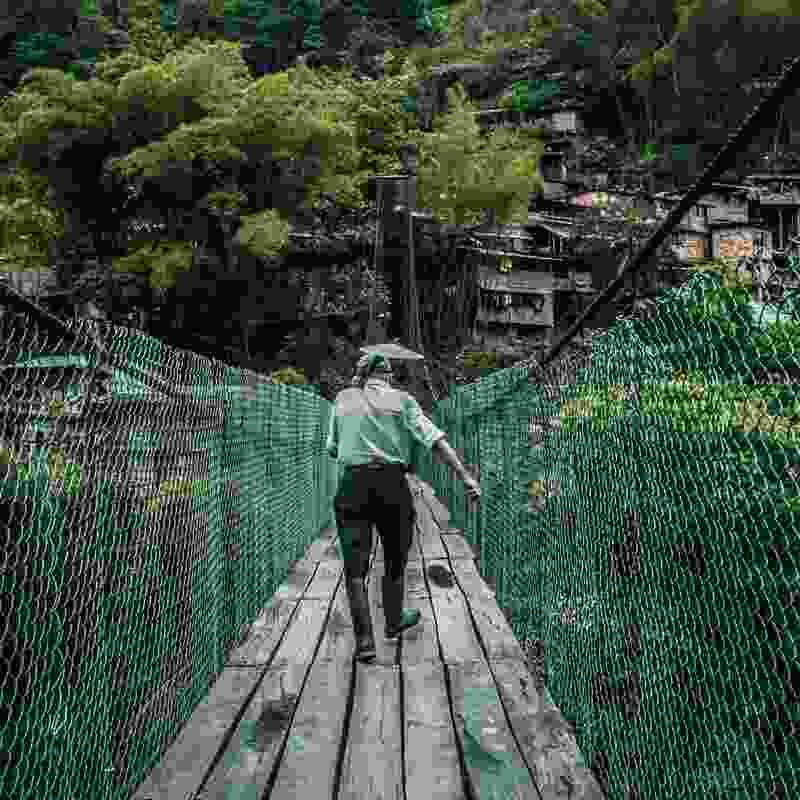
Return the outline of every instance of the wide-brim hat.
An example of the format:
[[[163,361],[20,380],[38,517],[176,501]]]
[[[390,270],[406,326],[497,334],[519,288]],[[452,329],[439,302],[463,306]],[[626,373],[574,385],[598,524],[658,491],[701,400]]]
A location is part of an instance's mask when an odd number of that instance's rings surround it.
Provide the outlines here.
[[[360,348],[361,352],[368,355],[375,354],[381,355],[388,360],[424,360],[424,355],[408,349],[396,343],[385,343],[383,344],[371,345],[365,346]]]

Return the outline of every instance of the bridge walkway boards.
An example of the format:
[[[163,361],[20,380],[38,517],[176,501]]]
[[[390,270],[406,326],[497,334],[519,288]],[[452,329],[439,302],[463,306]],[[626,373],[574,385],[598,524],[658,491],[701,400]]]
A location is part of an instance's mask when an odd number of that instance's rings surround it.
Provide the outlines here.
[[[421,609],[422,623],[393,644],[385,643],[381,595],[382,549],[375,534],[368,583],[378,657],[371,665],[354,662],[354,640],[335,526],[322,531],[251,626],[247,639],[229,653],[225,668],[164,755],[133,795],[133,800],[220,800],[234,798],[281,800],[379,800],[464,800],[468,798],[516,800],[604,800],[591,771],[581,766],[573,734],[548,695],[536,692],[522,652],[492,593],[478,573],[470,546],[457,530],[446,527],[449,515],[427,484],[412,476],[418,525],[406,573],[406,605]]]

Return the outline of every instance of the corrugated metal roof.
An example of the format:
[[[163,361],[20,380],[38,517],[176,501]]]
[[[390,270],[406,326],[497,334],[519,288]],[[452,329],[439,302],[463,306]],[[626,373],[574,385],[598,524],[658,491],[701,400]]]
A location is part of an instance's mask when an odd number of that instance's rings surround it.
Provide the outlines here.
[[[533,215],[529,215],[528,227],[535,226],[539,226],[561,238],[568,238],[572,236],[572,232],[568,226],[569,223],[560,225],[556,222]]]
[[[651,196],[655,199],[662,200],[675,201],[679,202],[683,197],[685,195],[665,192],[660,192]],[[713,201],[707,200],[702,197],[695,202],[695,205],[712,206],[718,205]]]
[[[767,227],[757,225],[747,221],[723,220],[715,220],[706,223],[708,228],[737,227],[745,228],[755,230],[766,231],[771,230]]]

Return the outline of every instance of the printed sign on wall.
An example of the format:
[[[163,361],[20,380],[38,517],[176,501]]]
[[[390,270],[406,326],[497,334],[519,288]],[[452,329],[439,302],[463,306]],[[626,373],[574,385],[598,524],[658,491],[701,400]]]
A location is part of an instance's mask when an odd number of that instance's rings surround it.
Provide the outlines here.
[[[688,238],[686,241],[687,254],[689,258],[701,258],[705,256],[705,249],[703,240],[699,238]]]
[[[751,238],[737,237],[720,238],[719,243],[719,257],[724,258],[732,258],[752,256],[753,252],[753,243]]]
[[[608,208],[609,204],[609,194],[605,192],[593,192],[589,193],[582,193],[575,196],[572,201],[572,205],[588,208]]]

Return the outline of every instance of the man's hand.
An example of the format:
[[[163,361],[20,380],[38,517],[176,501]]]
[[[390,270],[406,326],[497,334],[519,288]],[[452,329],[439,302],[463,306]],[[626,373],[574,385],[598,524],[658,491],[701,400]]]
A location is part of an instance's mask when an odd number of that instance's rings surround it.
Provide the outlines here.
[[[481,492],[478,482],[470,476],[466,476],[463,481],[465,488],[465,494],[468,504],[480,504]]]

